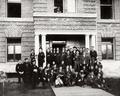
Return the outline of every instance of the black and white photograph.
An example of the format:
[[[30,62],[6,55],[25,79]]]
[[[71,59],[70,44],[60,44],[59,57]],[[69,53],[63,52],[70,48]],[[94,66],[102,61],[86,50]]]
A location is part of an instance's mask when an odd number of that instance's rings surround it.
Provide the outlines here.
[[[120,96],[120,0],[0,0],[0,96]]]

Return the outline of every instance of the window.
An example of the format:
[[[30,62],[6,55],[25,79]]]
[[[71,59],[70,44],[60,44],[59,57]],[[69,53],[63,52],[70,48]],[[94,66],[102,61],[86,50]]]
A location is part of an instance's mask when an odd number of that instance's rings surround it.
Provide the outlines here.
[[[113,38],[102,38],[102,59],[113,59],[114,57],[114,53],[113,48],[114,50],[113,45]]]
[[[21,60],[21,38],[7,38],[7,61],[10,62],[18,62],[16,61]]]
[[[7,10],[8,17],[14,17],[18,18],[21,17],[21,1],[19,0],[8,0],[7,7],[8,12]]]
[[[54,0],[54,13],[63,13],[63,0]]]
[[[112,0],[100,0],[101,6],[101,19],[112,19],[113,17],[113,15],[112,12],[113,14],[112,9]]]

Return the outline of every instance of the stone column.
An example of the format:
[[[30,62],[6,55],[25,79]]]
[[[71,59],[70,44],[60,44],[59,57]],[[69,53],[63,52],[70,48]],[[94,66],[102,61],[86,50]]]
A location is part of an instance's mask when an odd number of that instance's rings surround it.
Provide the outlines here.
[[[77,0],[67,0],[67,12],[75,12],[76,7],[75,6],[75,1]]]
[[[86,34],[85,37],[85,46],[86,48],[90,48],[90,36]]]
[[[38,59],[39,47],[39,35],[35,35],[35,53],[36,61],[36,65],[38,65]]]
[[[42,41],[41,39],[42,44],[42,48],[45,55],[45,61],[43,65],[44,68],[46,65],[46,35],[44,34],[41,35]]]
[[[91,46],[93,46],[96,51],[96,37],[97,36],[93,35],[91,37]]]

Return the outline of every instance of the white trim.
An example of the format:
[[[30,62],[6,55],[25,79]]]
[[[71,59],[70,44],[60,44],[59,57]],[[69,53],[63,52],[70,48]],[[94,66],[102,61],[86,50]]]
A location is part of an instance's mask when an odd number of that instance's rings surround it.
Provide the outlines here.
[[[91,35],[97,35],[97,34],[96,30],[83,30],[77,31],[79,30],[41,30],[37,29],[39,30],[35,29],[35,34],[38,35],[44,34],[45,35],[51,35],[49,34],[54,35],[52,34],[57,35],[86,35],[84,34]]]
[[[101,19],[97,20],[97,23],[120,23],[120,20],[110,19]]]
[[[33,18],[0,18],[0,21],[11,21],[13,22],[16,21],[14,22],[19,21],[31,21],[29,22],[33,21]]]
[[[79,17],[92,18],[97,18],[97,14],[93,14],[81,13],[73,13],[75,12],[71,13],[42,13],[37,12],[33,13],[33,16],[36,17]]]
[[[8,0],[8,3],[21,3],[21,0]]]
[[[75,0],[67,0],[67,12],[75,12]]]

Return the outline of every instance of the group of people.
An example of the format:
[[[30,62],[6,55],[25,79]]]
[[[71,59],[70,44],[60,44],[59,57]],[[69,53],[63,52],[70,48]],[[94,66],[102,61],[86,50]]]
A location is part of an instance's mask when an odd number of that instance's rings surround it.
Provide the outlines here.
[[[38,66],[36,65],[35,54],[34,50],[31,51],[30,58],[30,63],[28,59],[29,58],[25,58],[25,62],[22,63],[21,60],[16,66],[16,70],[18,74],[19,80],[19,82],[21,82],[20,79],[23,78],[23,82],[27,85],[32,85],[32,87],[36,87],[39,83],[40,82],[49,82],[49,84],[53,85],[56,87],[67,86],[71,86],[75,85],[80,86],[88,85],[88,86],[106,89],[107,87],[103,78],[102,65],[97,57],[97,53],[92,46],[90,50],[87,48],[80,48],[74,47],[70,49],[68,48],[63,48],[62,52],[60,52],[59,48],[56,49],[48,48],[46,54],[46,65],[47,66],[43,67],[43,63],[45,62],[45,55],[42,49],[43,48],[39,48],[38,61]]]

